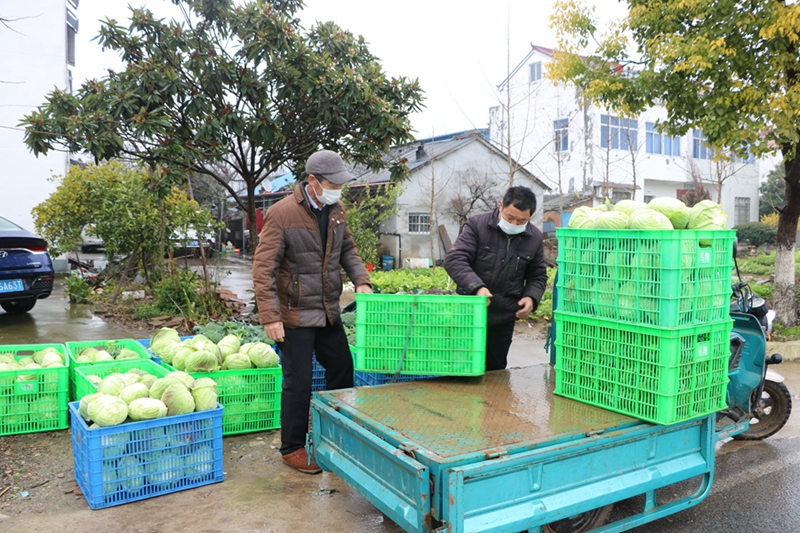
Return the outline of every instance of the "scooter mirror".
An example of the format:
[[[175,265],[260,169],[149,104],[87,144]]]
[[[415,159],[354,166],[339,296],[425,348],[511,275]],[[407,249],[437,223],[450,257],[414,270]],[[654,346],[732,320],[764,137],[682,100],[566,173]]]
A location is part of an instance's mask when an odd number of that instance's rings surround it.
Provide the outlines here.
[[[738,237],[736,237],[734,238],[733,247],[733,258],[736,259],[738,255]]]

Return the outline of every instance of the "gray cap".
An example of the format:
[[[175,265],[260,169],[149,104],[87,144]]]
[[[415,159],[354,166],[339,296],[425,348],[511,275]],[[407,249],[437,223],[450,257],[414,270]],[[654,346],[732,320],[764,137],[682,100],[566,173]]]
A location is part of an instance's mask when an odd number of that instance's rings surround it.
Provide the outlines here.
[[[353,175],[348,171],[341,157],[335,152],[328,150],[321,150],[311,155],[308,159],[306,165],[305,172],[316,176],[320,175],[325,179],[335,184],[339,185],[355,179]]]

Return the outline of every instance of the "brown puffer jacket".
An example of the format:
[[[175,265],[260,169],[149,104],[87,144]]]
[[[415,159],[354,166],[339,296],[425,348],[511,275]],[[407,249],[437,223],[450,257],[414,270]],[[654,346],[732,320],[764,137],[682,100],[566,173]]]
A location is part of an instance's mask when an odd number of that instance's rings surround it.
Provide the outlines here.
[[[344,208],[340,202],[330,207],[329,211],[326,252],[323,256],[321,236],[316,218],[311,210],[304,183],[297,186],[293,194],[282,199],[267,210],[263,227],[254,257],[253,278],[261,324],[282,321],[285,327],[324,327],[327,321],[335,322],[340,315],[339,300],[342,291],[341,266],[355,285],[370,284],[369,275],[357,253],[354,241],[347,225]]]

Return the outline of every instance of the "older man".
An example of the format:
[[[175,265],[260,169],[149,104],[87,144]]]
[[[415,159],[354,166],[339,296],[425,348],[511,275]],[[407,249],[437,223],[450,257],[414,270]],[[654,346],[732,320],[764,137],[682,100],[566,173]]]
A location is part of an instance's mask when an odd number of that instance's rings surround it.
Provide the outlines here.
[[[297,186],[293,194],[284,198],[268,209],[254,258],[253,277],[260,318],[268,337],[276,341],[282,353],[283,384],[281,403],[281,452],[283,462],[301,472],[312,474],[321,472],[319,466],[307,454],[305,448],[312,383],[312,354],[325,369],[328,389],[353,387],[353,363],[340,317],[339,300],[342,288],[340,266],[354,283],[357,292],[372,292],[369,275],[357,253],[340,198],[343,185],[354,178],[347,170],[340,156],[328,149],[311,154],[306,164],[305,173],[307,180]]]

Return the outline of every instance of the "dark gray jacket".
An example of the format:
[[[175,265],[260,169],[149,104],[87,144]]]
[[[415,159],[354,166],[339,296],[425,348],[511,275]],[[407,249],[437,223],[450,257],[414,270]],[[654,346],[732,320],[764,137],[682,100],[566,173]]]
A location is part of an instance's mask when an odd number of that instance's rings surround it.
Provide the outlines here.
[[[541,300],[547,281],[547,274],[543,251],[543,237],[541,231],[529,222],[525,232],[514,236],[507,235],[499,227],[499,209],[471,217],[444,260],[445,269],[458,286],[457,293],[472,295],[485,286],[493,295],[488,312],[487,324],[491,326],[516,319],[515,314],[519,309],[518,301],[525,295],[533,299],[535,311]]]

